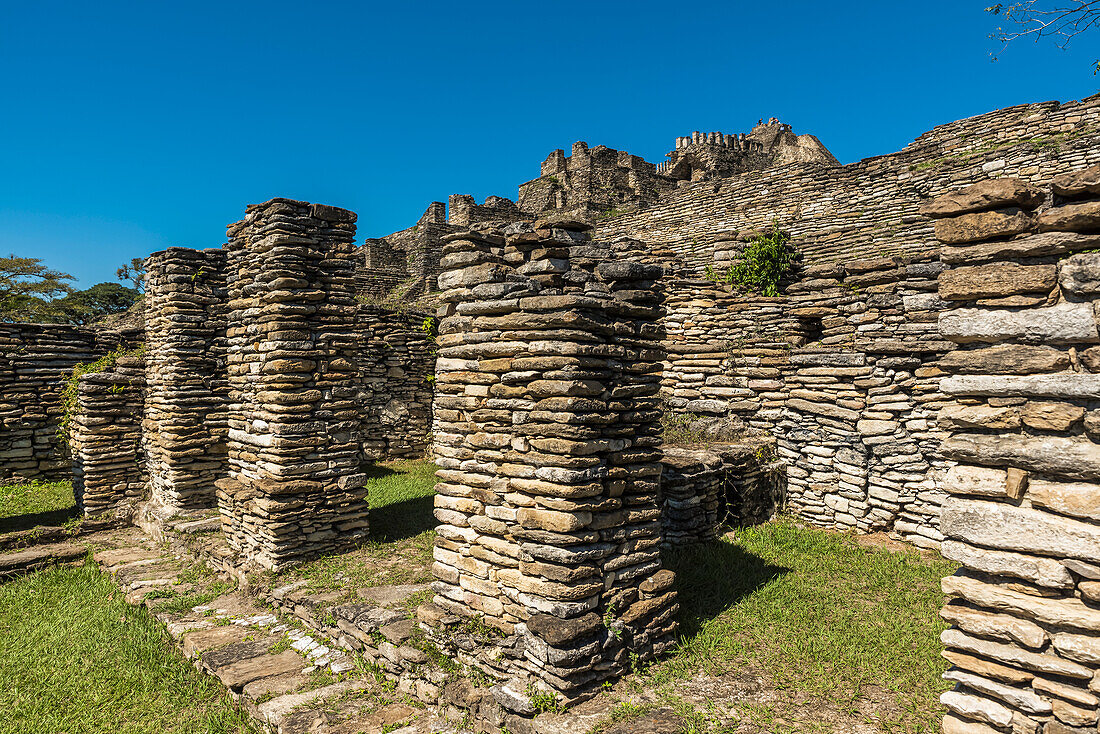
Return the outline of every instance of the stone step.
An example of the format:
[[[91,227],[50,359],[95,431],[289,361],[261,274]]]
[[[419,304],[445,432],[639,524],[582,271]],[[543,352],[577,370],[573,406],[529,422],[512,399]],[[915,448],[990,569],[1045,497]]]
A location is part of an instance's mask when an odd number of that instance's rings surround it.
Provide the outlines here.
[[[52,564],[75,562],[84,558],[87,552],[86,547],[80,544],[68,543],[55,543],[30,548],[0,555],[0,579],[7,579],[41,569]]]

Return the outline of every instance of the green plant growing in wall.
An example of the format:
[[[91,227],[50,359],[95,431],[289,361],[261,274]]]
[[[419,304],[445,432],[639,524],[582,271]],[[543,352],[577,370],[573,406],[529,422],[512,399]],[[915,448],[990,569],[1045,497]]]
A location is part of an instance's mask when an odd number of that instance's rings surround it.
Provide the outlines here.
[[[773,222],[771,229],[754,237],[748,244],[743,253],[741,259],[730,267],[730,281],[740,287],[758,292],[765,296],[779,296],[779,284],[783,277],[792,270],[795,254],[788,246],[790,236],[779,229],[778,222]]]

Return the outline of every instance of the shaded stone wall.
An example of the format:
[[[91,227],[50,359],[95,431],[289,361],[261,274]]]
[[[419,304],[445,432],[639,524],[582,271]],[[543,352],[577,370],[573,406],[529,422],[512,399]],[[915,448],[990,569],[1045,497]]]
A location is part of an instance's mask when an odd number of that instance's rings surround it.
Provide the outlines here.
[[[360,444],[361,409],[358,405],[355,279],[355,214],[347,210],[285,199],[250,206],[245,219],[228,227],[228,370],[231,408],[228,421],[229,477],[218,481],[218,502],[229,544],[248,559],[273,570],[365,539],[368,524],[363,453]]]
[[[34,479],[66,480],[71,472],[71,461],[58,434],[61,415],[61,393],[63,382],[77,364],[92,362],[117,348],[133,346],[141,334],[55,324],[0,324],[0,482],[20,482]]]
[[[369,459],[417,459],[425,457],[429,451],[435,357],[435,348],[431,338],[431,316],[425,311],[397,311],[378,306],[360,305],[358,313],[360,405],[363,411],[362,438],[364,452]]]
[[[454,235],[444,251],[443,297],[436,378],[436,453],[439,466],[437,492],[436,603],[459,615],[481,614],[492,625],[517,634],[525,649],[516,669],[569,699],[596,682],[627,670],[629,651],[646,658],[671,645],[676,606],[671,574],[660,565],[659,454],[660,268],[629,261],[638,243],[621,242],[612,247],[591,241],[581,225],[512,225],[501,234],[488,232]],[[523,693],[523,682],[512,682],[513,693]]]
[[[940,698],[949,710],[942,727],[947,734],[1013,732],[1064,734],[1096,730],[1098,715],[1097,676],[1100,671],[1100,442],[1100,341],[1096,313],[1100,285],[1100,167],[1054,177],[1053,193],[1045,196],[1043,189],[1004,179],[979,184],[937,200],[925,210],[935,218],[943,262],[951,268],[939,275],[939,295],[958,306],[938,318],[942,335],[960,346],[939,363],[947,374],[939,389],[951,399],[940,418],[951,434],[943,443],[943,456],[956,462],[943,485],[951,496],[943,503],[943,554],[963,567],[942,582],[948,601],[941,614],[953,627],[943,633],[944,655],[954,666],[944,676],[956,686]]]
[[[715,538],[723,528],[742,527],[765,522],[785,505],[785,465],[775,460],[775,438],[759,437],[739,443],[713,443],[702,447],[669,445],[662,446],[661,507],[662,541],[667,546],[701,542]]]
[[[78,509],[87,516],[97,516],[108,512],[127,513],[144,496],[146,487],[145,460],[142,449],[142,422],[144,407],[145,363],[141,356],[120,356],[113,366],[102,372],[86,374],[78,378],[76,401],[68,426],[73,488]]]
[[[226,368],[226,295],[225,252],[219,249],[197,250],[176,247],[151,255],[146,262],[145,308],[147,391],[143,432],[151,497],[154,503],[171,511],[215,506],[215,481],[226,474],[226,450],[228,386]]]

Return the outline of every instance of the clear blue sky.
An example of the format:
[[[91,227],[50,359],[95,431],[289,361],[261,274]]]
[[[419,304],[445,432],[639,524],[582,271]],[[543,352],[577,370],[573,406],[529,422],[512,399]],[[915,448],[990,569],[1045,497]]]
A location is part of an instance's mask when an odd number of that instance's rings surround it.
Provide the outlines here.
[[[0,116],[0,252],[44,258],[48,265],[75,274],[81,287],[112,279],[118,264],[168,246],[211,247],[224,243],[224,225],[239,218],[248,204],[283,195],[357,210],[360,239],[411,226],[430,202],[458,193],[515,197],[517,184],[538,175],[540,162],[550,151],[584,139],[662,161],[677,136],[696,130],[747,131],[758,118],[774,116],[820,138],[842,162],[898,150],[931,126],[1018,103],[1085,98],[1100,87],[1090,69],[1100,32],[1062,51],[1048,43],[1019,42],[992,64],[994,18],[982,11],[988,0],[942,0],[938,2],[548,2],[185,2],[4,2],[0,29],[0,68],[4,70],[3,112]]]

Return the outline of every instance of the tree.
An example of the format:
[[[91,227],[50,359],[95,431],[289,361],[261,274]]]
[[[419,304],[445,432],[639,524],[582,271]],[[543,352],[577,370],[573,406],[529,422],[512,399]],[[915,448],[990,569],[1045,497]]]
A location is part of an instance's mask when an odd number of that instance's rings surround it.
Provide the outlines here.
[[[0,322],[29,321],[57,321],[51,310],[51,302],[61,296],[67,295],[73,291],[66,281],[72,281],[74,276],[47,268],[39,258],[18,257],[13,254],[0,259]]]
[[[133,288],[140,292],[144,292],[144,278],[146,271],[144,258],[133,258],[129,263],[117,268],[116,275],[119,281],[129,281],[133,284]]]
[[[61,322],[79,324],[88,324],[107,315],[126,311],[142,297],[137,289],[121,285],[117,283],[103,282],[81,291],[76,291],[50,303],[51,309]]]
[[[1002,43],[1002,51],[1012,42],[1023,37],[1031,37],[1037,42],[1043,38],[1053,38],[1058,48],[1066,48],[1072,40],[1100,23],[1100,0],[1023,0],[1018,2],[1007,4],[1000,3],[986,8],[987,12],[1001,17],[1012,24],[1009,28],[999,27],[990,37]],[[1094,73],[1100,72],[1100,59],[1094,62]]]

